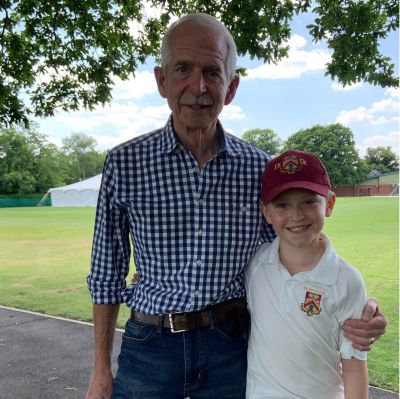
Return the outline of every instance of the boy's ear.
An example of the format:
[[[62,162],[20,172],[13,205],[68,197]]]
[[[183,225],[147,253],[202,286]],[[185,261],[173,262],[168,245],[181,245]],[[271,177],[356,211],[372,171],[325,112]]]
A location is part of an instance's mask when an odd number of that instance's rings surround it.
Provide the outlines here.
[[[325,216],[327,217],[331,216],[336,201],[336,197],[335,193],[331,192],[330,192],[326,200],[326,205]]]
[[[263,214],[266,220],[270,225],[271,223],[271,219],[269,215],[268,206],[264,204],[261,201],[260,203],[260,207]]]

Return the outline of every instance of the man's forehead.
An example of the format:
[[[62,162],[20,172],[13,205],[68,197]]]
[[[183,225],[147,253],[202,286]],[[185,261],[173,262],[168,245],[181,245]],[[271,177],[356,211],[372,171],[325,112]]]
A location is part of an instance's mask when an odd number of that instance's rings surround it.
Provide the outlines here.
[[[181,63],[193,64],[196,63],[216,65],[223,65],[227,54],[227,47],[222,43],[205,43],[200,41],[192,40],[186,38],[181,40],[179,39],[171,43],[171,48],[170,52],[171,58],[174,64]]]
[[[189,26],[186,25],[182,26],[178,26],[171,36],[170,47],[171,52],[184,51],[188,52],[192,51],[199,54],[214,56],[218,54],[223,60],[226,56],[227,52],[227,44],[225,39],[222,34],[214,29],[206,30],[196,27],[193,29]]]

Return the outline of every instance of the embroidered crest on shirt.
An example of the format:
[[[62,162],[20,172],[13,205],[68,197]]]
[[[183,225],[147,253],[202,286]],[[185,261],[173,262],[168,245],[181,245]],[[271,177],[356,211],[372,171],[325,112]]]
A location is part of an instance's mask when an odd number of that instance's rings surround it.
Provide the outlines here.
[[[279,169],[282,173],[292,174],[297,172],[301,170],[303,165],[307,165],[307,164],[306,160],[295,155],[291,155],[285,157],[282,162],[279,162],[275,164],[275,170]]]
[[[300,306],[301,310],[306,313],[307,316],[312,317],[320,314],[322,310],[321,304],[322,296],[326,294],[324,291],[311,288],[305,286],[305,297],[304,301]]]

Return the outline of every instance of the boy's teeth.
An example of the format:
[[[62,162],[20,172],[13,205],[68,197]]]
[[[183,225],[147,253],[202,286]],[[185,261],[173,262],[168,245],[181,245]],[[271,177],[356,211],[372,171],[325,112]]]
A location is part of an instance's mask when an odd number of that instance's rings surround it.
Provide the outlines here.
[[[305,229],[305,226],[296,226],[294,227],[290,227],[288,228],[289,230],[294,232],[299,231],[301,231]]]

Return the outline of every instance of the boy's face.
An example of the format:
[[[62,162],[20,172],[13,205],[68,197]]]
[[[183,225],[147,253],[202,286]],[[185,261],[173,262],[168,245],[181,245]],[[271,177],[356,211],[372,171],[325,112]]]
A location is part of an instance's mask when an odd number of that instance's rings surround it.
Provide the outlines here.
[[[296,247],[302,247],[311,245],[318,238],[323,227],[325,217],[331,216],[335,201],[335,196],[332,192],[328,199],[314,192],[303,189],[292,189],[282,193],[274,198],[272,202],[266,205],[262,204],[261,209],[268,223],[272,225],[276,233],[284,240]]]

